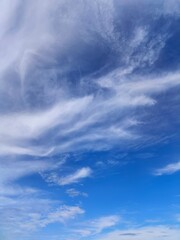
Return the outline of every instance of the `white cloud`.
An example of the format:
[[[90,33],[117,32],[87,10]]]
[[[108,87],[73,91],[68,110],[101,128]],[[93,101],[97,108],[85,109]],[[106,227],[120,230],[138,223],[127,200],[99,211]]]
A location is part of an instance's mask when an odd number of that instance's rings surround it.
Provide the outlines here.
[[[96,233],[98,233],[107,228],[109,228],[116,225],[119,222],[120,218],[119,216],[113,215],[112,216],[108,216],[102,217],[93,221],[92,221],[90,225],[95,228],[96,228]]]
[[[155,62],[169,35],[160,32],[151,40],[148,26],[135,26],[131,36],[125,42],[121,37],[122,32],[118,33],[115,29],[115,23],[116,2],[112,1],[85,2],[77,1],[76,5],[72,0],[67,3],[63,0],[45,0],[42,7],[41,1],[32,0],[25,3],[19,0],[14,1],[11,5],[8,1],[2,0],[1,5],[3,10],[0,37],[1,42],[0,61],[0,73],[1,79],[0,92],[2,96],[0,108],[0,140],[3,142],[0,147],[0,155],[25,155],[42,156],[51,154],[78,150],[111,148],[115,144],[123,141],[137,139],[139,135],[135,130],[136,125],[123,124],[131,118],[132,109],[134,113],[133,119],[140,118],[136,113],[136,108],[152,106],[156,103],[155,95],[167,90],[180,84],[180,73],[170,73],[165,76],[154,77],[133,75],[133,69],[147,63],[151,65]],[[86,49],[91,48],[96,43],[97,35],[118,54],[123,62],[123,67],[119,66],[106,74],[100,69],[101,77],[97,78],[92,75],[87,77],[79,77],[78,92],[83,94],[76,94],[76,90],[67,82],[72,80],[67,78],[68,74],[74,69],[74,65],[79,59],[72,50],[72,46],[77,43],[80,52],[85,50],[81,49],[82,44],[87,45]],[[140,45],[144,51],[139,52],[139,56],[135,53]],[[68,57],[67,64],[63,63],[64,55]],[[109,121],[110,117],[116,119],[118,112],[119,118],[115,121]],[[89,91],[91,83],[95,91]],[[45,135],[49,141],[44,140]],[[61,62],[59,66],[57,59]],[[104,89],[109,90],[104,93]],[[23,8],[23,14],[20,13]]]
[[[180,171],[180,162],[176,162],[174,163],[168,164],[167,166],[157,169],[154,171],[154,175],[158,176],[165,175],[170,175]]]
[[[98,234],[100,234],[103,230],[108,229],[115,226],[119,223],[120,219],[120,217],[116,215],[109,215],[111,216],[106,216],[95,219],[87,222],[83,224],[81,229],[78,229],[74,230],[74,232],[79,234],[83,237],[88,237]]]
[[[76,197],[80,196],[84,197],[88,197],[88,194],[86,192],[82,192],[77,190],[73,188],[71,188],[66,191],[66,192],[69,196],[73,198]]]
[[[98,237],[94,239],[103,240],[147,240],[160,240],[164,239],[171,240],[178,240],[180,233],[180,232],[179,228],[168,226],[158,225],[160,226],[148,226],[146,227],[123,230],[116,230]]]
[[[40,222],[41,226],[45,226],[51,223],[58,222],[64,223],[66,221],[72,219],[74,219],[77,215],[82,214],[85,212],[85,211],[78,206],[61,206],[59,209],[54,212],[51,212],[45,219]]]
[[[86,108],[92,97],[88,97],[81,99],[71,100],[62,104],[58,104],[49,110],[43,112],[39,112],[34,114],[27,113],[23,113],[17,114],[17,113],[6,116],[0,116],[1,126],[0,131],[1,139],[3,139],[3,143],[0,148],[0,154],[3,155],[16,153],[14,154],[42,155],[46,155],[52,151],[52,146],[47,150],[41,149],[41,145],[40,147],[29,146],[32,148],[28,149],[29,145],[28,141],[40,138],[42,135],[47,133],[58,125],[61,125],[65,123],[70,120],[72,121],[84,108]]]
[[[50,224],[55,222],[64,223],[69,220],[79,215],[84,213],[84,210],[77,206],[68,206],[62,205],[61,201],[52,200],[47,192],[38,188],[33,187],[29,187],[28,184],[19,184],[21,178],[39,174],[40,172],[49,171],[53,170],[60,166],[61,162],[56,161],[52,160],[27,160],[12,158],[8,159],[0,160],[0,212],[3,219],[1,222],[1,231],[3,231],[5,235],[12,234],[18,234],[23,235],[24,233],[29,234],[33,231],[39,228],[44,227]]]
[[[116,1],[110,0],[88,1],[44,0],[30,0],[25,1],[19,0],[0,0],[1,13],[0,18],[0,145],[0,203],[3,209],[4,228],[27,228],[32,229],[36,226],[43,226],[55,221],[63,222],[63,219],[71,219],[76,215],[82,214],[83,210],[76,206],[64,207],[57,210],[52,200],[42,198],[40,190],[26,186],[22,187],[17,183],[21,178],[56,168],[56,163],[50,160],[25,160],[25,155],[44,157],[58,155],[65,152],[108,149],[114,146],[119,146],[141,138],[141,134],[137,130],[137,126],[141,125],[140,114],[136,112],[139,108],[148,109],[157,103],[156,95],[180,85],[180,76],[179,72],[156,76],[136,75],[132,71],[143,66],[151,66],[155,63],[169,36],[167,33],[158,33],[150,39],[151,32],[147,25],[138,26],[134,25],[131,36],[126,38],[121,27],[118,34],[117,28],[114,24],[118,13],[116,6]],[[62,176],[50,174],[49,180],[60,185],[66,185],[78,182],[92,175],[92,170],[87,167],[83,167],[68,176],[63,170]],[[96,57],[101,50],[101,41],[103,50],[107,47],[108,51],[112,53],[113,59],[117,56],[117,62],[123,62],[109,73],[101,66],[91,72],[91,63],[98,62]],[[91,227],[87,228],[86,232],[95,233],[100,232],[104,229],[115,225],[118,220],[112,216],[99,219],[89,223]],[[176,7],[168,1],[173,13]],[[81,193],[71,190],[69,194],[76,195]],[[156,13],[156,19],[163,13]],[[90,69],[90,74],[83,74]],[[107,61],[103,67],[111,63]],[[140,46],[143,51],[138,51]],[[174,167],[170,166],[172,172]],[[4,159],[5,155],[9,160]]]
[[[26,177],[31,176],[35,174],[39,174],[40,172],[53,170],[54,169],[58,167],[57,163],[43,160],[36,160],[32,161],[26,160],[8,159],[2,160],[1,158],[0,163],[0,196],[1,198],[8,197],[14,197],[27,196],[31,197],[42,192],[40,190],[35,188],[30,187],[26,186],[28,185],[22,186],[16,183],[19,181],[22,177]]]
[[[76,218],[80,215],[84,214],[84,210],[78,206],[71,206],[63,205],[58,201],[51,200],[47,198],[43,198],[39,195],[31,196],[33,195],[29,195],[21,197],[15,198],[8,197],[0,198],[1,201],[0,206],[1,215],[3,218],[3,222],[1,222],[1,228],[5,234],[11,233],[12,234],[20,234],[19,236],[23,235],[24,233],[30,235],[34,231],[46,227],[50,224],[57,223],[61,224],[59,226],[66,224],[69,221]]]
[[[11,183],[16,180],[22,177],[34,174],[34,173],[38,173],[42,171],[49,170],[55,168],[56,165],[49,161],[41,160],[34,160],[28,161],[30,160],[25,160],[7,159],[3,161],[1,158],[0,164],[1,168],[0,169],[0,183]],[[54,164],[54,168],[53,166]]]
[[[127,140],[131,141],[140,137],[137,132],[133,130],[136,126],[142,123],[136,120],[137,117],[135,112],[133,118],[131,116],[132,109],[135,111],[139,107],[152,106],[157,102],[152,96],[168,89],[174,87],[180,84],[180,73],[170,74],[163,77],[148,79],[141,78],[137,80],[136,77],[133,81],[127,79],[122,81],[120,76],[119,69],[94,82],[98,82],[99,88],[105,88],[114,93],[108,96],[98,99],[92,95],[81,98],[67,99],[46,110],[25,113],[19,112],[0,116],[1,125],[0,130],[1,139],[3,142],[0,147],[0,155],[11,155],[9,154],[43,156],[55,153],[73,151],[78,148],[82,149],[98,149],[111,147],[111,143],[115,144],[121,141]],[[123,118],[119,123],[108,122],[109,116],[113,114],[116,119],[117,112]],[[39,144],[35,145],[31,143],[39,139]],[[53,131],[55,132],[49,139],[48,136]],[[45,135],[49,141],[43,141]],[[58,139],[64,139],[59,144]],[[126,115],[123,114],[126,109]]]
[[[58,182],[61,185],[66,185],[79,182],[80,181],[85,178],[87,178],[91,176],[92,172],[92,170],[88,167],[84,167],[71,174],[64,177],[61,177]]]
[[[89,178],[92,174],[92,172],[91,168],[87,167],[82,167],[84,168],[79,169],[73,173],[65,176],[60,177],[60,176],[55,173],[51,173],[43,176],[46,181],[51,183],[55,183],[62,186],[65,185],[69,185],[74,183],[78,183],[79,182],[85,178]]]

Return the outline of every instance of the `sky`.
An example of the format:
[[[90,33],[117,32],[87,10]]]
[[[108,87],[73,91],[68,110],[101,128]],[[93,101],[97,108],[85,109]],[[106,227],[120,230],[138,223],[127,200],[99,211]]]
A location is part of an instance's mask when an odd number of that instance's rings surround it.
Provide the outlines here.
[[[180,0],[174,0],[48,0],[0,0],[0,29],[0,240],[153,240],[179,240],[180,232],[180,78],[180,28]]]

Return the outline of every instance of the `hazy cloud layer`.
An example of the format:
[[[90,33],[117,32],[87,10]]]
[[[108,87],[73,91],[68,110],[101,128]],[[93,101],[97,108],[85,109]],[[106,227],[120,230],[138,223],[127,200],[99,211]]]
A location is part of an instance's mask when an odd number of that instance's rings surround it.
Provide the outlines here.
[[[166,239],[170,240],[170,239],[174,240],[178,240],[178,237],[180,232],[178,228],[173,228],[170,226],[165,226],[162,225],[158,226],[154,226],[156,227],[151,226],[140,228],[124,230],[115,231],[108,234],[97,239],[106,240],[132,240],[130,239],[137,240],[150,240],[152,239],[157,240]]]

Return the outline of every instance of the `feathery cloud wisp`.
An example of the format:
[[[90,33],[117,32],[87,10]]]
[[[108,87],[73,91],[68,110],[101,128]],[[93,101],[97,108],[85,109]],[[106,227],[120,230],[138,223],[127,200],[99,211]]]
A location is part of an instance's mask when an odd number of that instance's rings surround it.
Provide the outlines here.
[[[167,30],[171,27],[169,15],[176,18],[179,13],[176,1],[160,1],[156,2],[139,0],[131,1],[102,0],[96,1],[68,0],[42,0],[21,0],[0,0],[0,7],[1,11],[0,18],[0,142],[0,204],[3,222],[3,229],[10,233],[10,229],[31,230],[56,222],[64,223],[64,221],[83,214],[84,210],[77,206],[67,206],[53,200],[51,194],[44,196],[43,190],[30,187],[31,182],[21,183],[22,178],[45,175],[45,180],[64,186],[79,182],[91,176],[93,167],[82,167],[71,174],[67,173],[66,168],[72,170],[71,166],[57,170],[61,175],[56,173],[56,160],[51,161],[51,157],[55,159],[65,153],[107,150],[117,147],[121,149],[147,137],[143,135],[145,128],[142,121],[142,112],[147,112],[158,105],[158,97],[161,93],[180,86],[180,75],[179,71],[156,72],[155,66],[168,40],[171,36]],[[115,225],[118,221],[117,215],[93,220],[86,228],[87,236],[99,233],[105,229]],[[158,170],[158,175],[177,172],[180,165],[170,165]],[[125,15],[127,10],[132,16],[128,21],[128,34],[127,31],[127,23]],[[71,190],[68,194],[76,195],[81,193]],[[168,14],[168,21],[164,21],[164,14]],[[162,27],[155,31],[160,22]],[[137,3],[144,4],[141,9]],[[50,157],[46,162],[45,157]]]
[[[73,232],[80,234],[83,237],[93,236],[99,234],[104,230],[112,227],[117,225],[119,223],[120,219],[121,218],[117,215],[112,215],[110,216],[106,216],[102,217],[89,221],[86,223],[82,224],[83,229],[78,229]]]
[[[46,174],[43,176],[46,181],[48,182],[57,184],[61,186],[68,185],[72,184],[77,183],[86,178],[89,178],[92,174],[92,169],[88,167],[84,167],[80,169],[79,169],[73,173],[65,176],[59,176],[58,174],[54,173]]]
[[[154,171],[154,175],[158,176],[165,175],[170,175],[180,171],[180,162],[175,162],[177,163],[172,163],[167,165],[164,167],[157,169]]]

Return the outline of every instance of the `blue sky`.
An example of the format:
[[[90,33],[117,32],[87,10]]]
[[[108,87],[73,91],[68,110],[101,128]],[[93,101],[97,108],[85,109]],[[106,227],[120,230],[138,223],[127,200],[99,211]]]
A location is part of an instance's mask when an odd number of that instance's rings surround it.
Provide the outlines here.
[[[156,240],[178,240],[180,235],[180,148],[180,107],[180,49],[179,45],[180,0],[121,0],[75,0],[0,0],[0,168],[0,239],[5,240]]]

